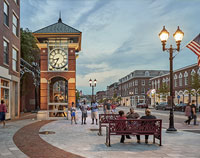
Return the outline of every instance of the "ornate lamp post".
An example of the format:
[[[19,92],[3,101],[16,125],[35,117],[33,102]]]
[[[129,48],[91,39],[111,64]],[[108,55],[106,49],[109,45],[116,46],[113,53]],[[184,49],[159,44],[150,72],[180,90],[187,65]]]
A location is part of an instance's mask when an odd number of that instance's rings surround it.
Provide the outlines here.
[[[165,26],[163,26],[163,30],[159,33],[159,36],[161,40],[163,48],[163,51],[167,51],[169,52],[170,68],[170,96],[169,98],[171,107],[173,107],[170,110],[170,114],[169,119],[170,123],[169,124],[169,129],[168,127],[167,132],[172,132],[177,131],[174,126],[174,120],[173,109],[174,111],[173,106],[173,98],[174,94],[173,89],[173,57],[174,59],[173,55],[173,51],[180,51],[180,44],[183,38],[184,34],[180,29],[178,25],[178,28],[174,34],[173,35],[174,38],[176,42],[177,48],[173,48],[171,44],[169,49],[165,47],[168,37],[169,37],[169,33],[165,28]]]
[[[94,101],[94,97],[93,99],[94,93],[94,87],[96,87],[97,80],[95,78],[93,82],[91,78],[89,81],[90,87],[92,87],[92,100],[90,101]]]
[[[133,96],[134,95],[133,91],[130,91],[129,94],[131,96],[130,99],[131,106],[132,108]]]

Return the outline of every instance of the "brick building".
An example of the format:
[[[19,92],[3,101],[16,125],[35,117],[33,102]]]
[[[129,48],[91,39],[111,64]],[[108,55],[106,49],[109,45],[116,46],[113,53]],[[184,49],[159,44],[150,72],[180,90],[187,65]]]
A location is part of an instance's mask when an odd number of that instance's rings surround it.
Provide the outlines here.
[[[106,91],[100,91],[96,92],[96,100],[98,103],[101,99],[102,100],[106,98]]]
[[[117,95],[118,90],[119,86],[118,88],[118,82],[116,82],[112,84],[108,86],[107,85],[106,96],[108,99],[111,99],[115,96],[113,95]]]
[[[151,88],[151,84],[150,79],[156,76],[160,76],[164,74],[168,73],[168,71],[162,70],[135,70],[126,76],[120,79],[119,80],[119,87],[118,96],[121,96],[122,99],[121,104],[126,106],[133,105],[131,106],[135,106],[139,103],[145,103],[150,104],[151,100],[147,95],[147,93]]]
[[[61,18],[59,18],[58,22],[54,24],[48,26],[34,32],[34,35],[37,40],[37,44],[40,49],[40,61],[41,59],[40,66],[40,107],[41,111],[37,114],[40,119],[46,119],[50,117],[60,117],[65,116],[66,107],[70,108],[73,101],[76,105],[76,57],[76,53],[81,50],[81,37],[82,33],[79,31],[67,25],[62,22]]]
[[[20,83],[20,0],[1,0],[0,3],[0,52],[1,50],[0,57],[0,96],[5,102],[7,108],[6,119],[10,119],[14,118],[19,117],[19,113],[20,109],[19,107]]]
[[[196,91],[195,89],[192,89],[191,84],[192,77],[196,72],[199,76],[200,74],[200,69],[197,64],[193,64],[176,70],[173,73],[173,77],[174,77],[173,81],[174,99],[174,103],[176,104],[181,102],[186,103],[190,100],[197,100],[197,102],[195,103],[199,104],[200,102],[200,97]],[[151,95],[152,105],[153,105],[157,102],[163,102],[167,101],[167,97],[169,94],[168,92],[168,95],[159,94],[158,91],[159,89],[164,83],[169,87],[170,82],[169,73],[161,76],[158,76],[150,79],[150,80],[152,84],[152,89],[155,89],[155,95]],[[192,94],[189,93],[189,91],[192,91]]]

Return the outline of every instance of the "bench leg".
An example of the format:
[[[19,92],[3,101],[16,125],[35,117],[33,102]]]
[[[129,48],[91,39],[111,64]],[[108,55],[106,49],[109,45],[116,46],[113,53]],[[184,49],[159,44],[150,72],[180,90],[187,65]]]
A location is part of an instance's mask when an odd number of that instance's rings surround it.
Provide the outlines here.
[[[155,135],[153,135],[153,142],[155,145]]]
[[[99,122],[99,131],[98,135],[101,136],[102,136],[102,132],[101,125]]]

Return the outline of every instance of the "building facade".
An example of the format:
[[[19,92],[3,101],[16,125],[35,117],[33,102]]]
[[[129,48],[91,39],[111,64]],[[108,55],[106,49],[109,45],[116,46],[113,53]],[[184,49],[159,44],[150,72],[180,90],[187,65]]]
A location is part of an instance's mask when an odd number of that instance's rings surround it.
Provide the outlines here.
[[[102,100],[106,98],[106,91],[99,91],[97,92],[96,93],[96,100],[97,102],[102,101],[104,101]]]
[[[112,84],[108,86],[107,85],[106,96],[108,99],[111,99],[117,96],[119,86],[118,88],[118,82],[116,82]]]
[[[173,91],[174,97],[174,103],[177,104],[181,102],[186,103],[190,100],[196,100],[196,102],[197,106],[200,102],[199,89],[198,87],[195,88],[191,86],[193,76],[196,72],[200,77],[200,69],[197,64],[193,64],[176,70],[173,72],[173,87],[174,93]],[[163,93],[159,93],[159,89],[164,85],[166,85],[168,88],[170,85],[170,79],[169,75],[171,75],[169,73],[164,75],[155,77],[150,79],[152,87],[152,89],[154,89],[155,94],[151,95],[151,101],[153,105],[157,102],[159,103],[162,102],[166,102],[169,95],[169,93],[166,95],[161,94]]]
[[[156,76],[160,76],[164,74],[168,73],[168,71],[162,70],[135,70],[126,76],[120,79],[119,80],[119,85],[118,96],[121,96],[121,104],[125,106],[135,106],[139,103],[142,103],[151,104],[151,100],[147,94],[148,92],[151,88],[151,84],[150,79]]]
[[[11,119],[19,117],[20,111],[19,101],[20,93],[20,0],[1,0],[0,3],[0,52],[1,50],[0,57],[0,96],[2,101],[3,99],[5,103],[7,108],[6,119]]]

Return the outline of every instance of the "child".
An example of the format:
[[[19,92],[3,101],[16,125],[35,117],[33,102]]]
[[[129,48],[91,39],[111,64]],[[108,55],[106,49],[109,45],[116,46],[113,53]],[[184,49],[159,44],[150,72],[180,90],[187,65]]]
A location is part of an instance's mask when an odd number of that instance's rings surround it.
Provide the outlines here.
[[[74,119],[75,124],[77,124],[75,116],[76,114],[76,108],[74,102],[72,102],[71,113],[71,123],[72,125]]]
[[[119,115],[118,119],[124,120],[128,119],[125,117],[124,111],[122,110],[121,110],[119,112],[120,117]],[[120,143],[124,143],[125,137],[125,135],[121,135],[121,138]],[[132,138],[128,135],[126,135],[127,140],[128,139],[130,139]]]

